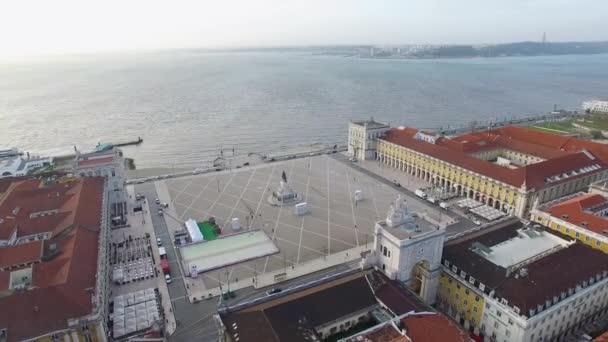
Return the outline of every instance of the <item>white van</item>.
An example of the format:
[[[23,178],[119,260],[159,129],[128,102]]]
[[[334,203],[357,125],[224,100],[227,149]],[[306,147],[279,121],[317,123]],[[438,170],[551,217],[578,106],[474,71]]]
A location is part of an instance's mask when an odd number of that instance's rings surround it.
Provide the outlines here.
[[[416,190],[415,191],[415,195],[421,198],[426,198],[427,196],[427,194],[423,191],[419,189],[418,189]]]
[[[441,202],[440,201],[439,206],[442,208],[446,210],[450,209],[449,208],[449,205],[445,202]]]

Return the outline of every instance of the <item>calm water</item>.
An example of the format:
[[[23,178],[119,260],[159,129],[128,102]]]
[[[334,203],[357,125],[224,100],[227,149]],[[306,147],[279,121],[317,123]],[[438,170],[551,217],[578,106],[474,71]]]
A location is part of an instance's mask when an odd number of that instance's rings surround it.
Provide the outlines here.
[[[465,124],[473,119],[500,118],[549,112],[555,103],[566,109],[579,109],[582,101],[591,98],[608,96],[608,55],[415,61],[401,60],[374,60],[273,53],[254,53],[210,54],[191,51],[176,51],[117,56],[107,55],[63,58],[44,61],[0,63],[0,146],[18,146],[27,151],[40,152],[69,151],[74,144],[86,150],[100,141],[116,141],[141,137],[146,141],[141,146],[124,148],[126,154],[135,158],[138,167],[200,165],[216,156],[221,146],[228,150],[235,146],[237,153],[274,151],[317,143],[346,143],[347,119],[373,117],[392,124],[431,127]]]

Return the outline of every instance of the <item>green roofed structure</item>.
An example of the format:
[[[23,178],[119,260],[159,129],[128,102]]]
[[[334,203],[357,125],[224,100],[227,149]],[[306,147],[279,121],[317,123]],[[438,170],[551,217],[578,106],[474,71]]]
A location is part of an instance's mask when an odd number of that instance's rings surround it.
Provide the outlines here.
[[[203,221],[205,222],[197,222],[198,227],[203,236],[204,240],[207,241],[216,239],[219,233],[219,227],[218,227],[214,224],[208,221]]]

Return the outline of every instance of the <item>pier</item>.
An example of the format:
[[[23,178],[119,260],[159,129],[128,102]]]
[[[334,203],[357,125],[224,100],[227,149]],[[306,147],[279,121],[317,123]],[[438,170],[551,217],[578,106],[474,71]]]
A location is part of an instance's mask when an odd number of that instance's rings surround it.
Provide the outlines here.
[[[130,140],[113,143],[113,145],[117,147],[133,145],[138,145],[142,143],[143,141],[144,140],[140,137],[139,137],[135,140]]]

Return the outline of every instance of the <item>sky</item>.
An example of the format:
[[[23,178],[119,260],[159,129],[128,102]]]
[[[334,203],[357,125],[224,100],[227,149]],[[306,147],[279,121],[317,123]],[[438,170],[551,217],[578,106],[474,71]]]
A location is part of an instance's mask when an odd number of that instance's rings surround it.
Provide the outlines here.
[[[547,41],[608,40],[608,0],[348,0],[162,0],[55,0],[51,1],[13,0],[0,0],[0,57],[60,53],[177,48],[217,48],[349,44],[415,44],[492,43],[541,39],[543,32],[547,33]]]

